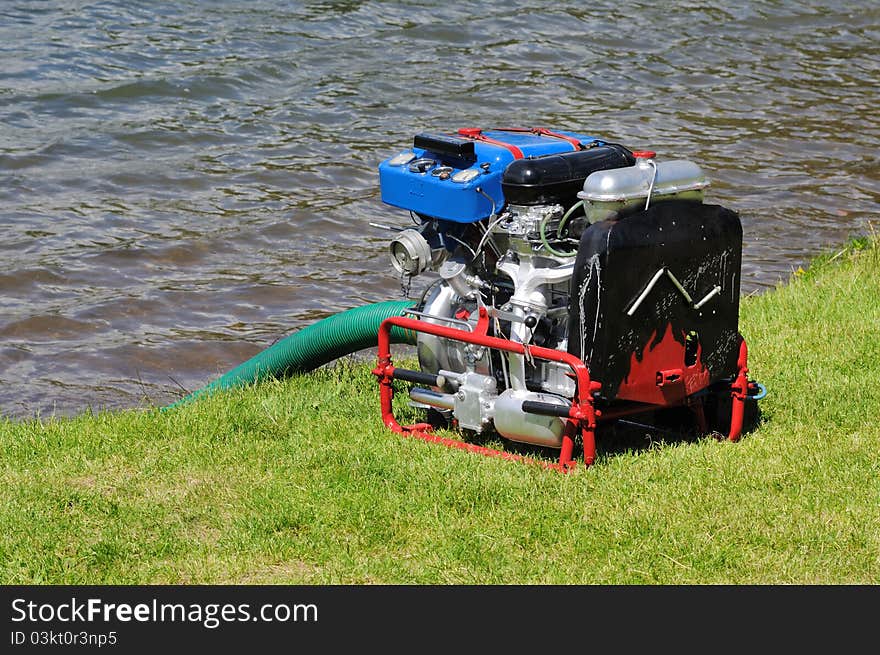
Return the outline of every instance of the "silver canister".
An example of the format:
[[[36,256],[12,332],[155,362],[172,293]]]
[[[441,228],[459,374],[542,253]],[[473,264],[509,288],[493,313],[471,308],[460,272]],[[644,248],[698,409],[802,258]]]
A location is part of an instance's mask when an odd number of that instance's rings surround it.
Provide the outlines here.
[[[495,405],[494,425],[497,432],[509,440],[554,448],[561,448],[566,420],[558,417],[541,415],[525,412],[522,408],[523,401],[528,400],[557,405],[564,408],[570,407],[571,402],[559,396],[550,394],[508,389],[498,396]]]
[[[709,185],[709,181],[697,164],[687,160],[674,160],[658,163],[652,158],[638,158],[635,166],[597,171],[588,176],[578,197],[584,202],[585,212],[590,224],[604,220],[620,212],[638,208],[646,209],[653,203],[671,199],[686,199],[702,201],[704,188]]]

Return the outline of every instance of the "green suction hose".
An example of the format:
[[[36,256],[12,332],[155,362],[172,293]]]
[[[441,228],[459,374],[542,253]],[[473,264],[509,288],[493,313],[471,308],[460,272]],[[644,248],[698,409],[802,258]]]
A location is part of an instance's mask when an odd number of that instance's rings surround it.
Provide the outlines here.
[[[255,383],[264,379],[282,377],[296,373],[307,372],[341,357],[377,345],[379,325],[387,318],[401,315],[416,304],[412,300],[380,302],[359,307],[330,316],[304,328],[276,343],[202,388],[164,408],[169,409],[188,402],[211,392]],[[395,327],[391,331],[391,342],[415,345],[416,337],[414,332]]]

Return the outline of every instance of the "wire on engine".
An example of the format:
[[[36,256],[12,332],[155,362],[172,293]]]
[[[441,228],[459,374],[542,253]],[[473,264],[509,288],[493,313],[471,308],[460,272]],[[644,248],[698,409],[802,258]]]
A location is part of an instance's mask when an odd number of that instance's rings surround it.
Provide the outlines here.
[[[562,233],[565,226],[568,220],[579,207],[584,207],[586,212],[586,210],[583,199],[579,201],[566,211],[561,220],[557,228],[557,238],[562,239]]]
[[[486,242],[490,240],[491,236],[491,232],[497,224],[501,222],[505,216],[504,214],[496,218],[485,230],[484,234],[475,250],[474,261],[486,244]],[[493,248],[498,256],[500,255],[493,241],[492,244]]]
[[[510,378],[508,370],[507,360],[508,354],[504,352],[500,352],[500,357],[502,373],[504,380],[505,388],[510,388]],[[495,335],[507,339],[501,327],[500,321],[496,313],[494,317]],[[495,304],[495,300],[493,296],[492,301],[493,305]]]
[[[551,214],[547,214],[539,223],[539,234],[541,242],[548,252],[554,255],[554,256],[568,258],[576,256],[577,252],[576,251],[567,253],[559,251],[550,246],[546,234],[546,225],[550,218]]]
[[[647,211],[649,207],[654,188],[655,183],[657,176],[658,171],[656,162],[651,157],[647,162],[653,167],[651,182],[648,191],[644,210]]]
[[[447,233],[446,237],[456,242],[462,246],[470,252],[473,258],[472,261],[476,260],[477,254],[467,243],[460,239]]]

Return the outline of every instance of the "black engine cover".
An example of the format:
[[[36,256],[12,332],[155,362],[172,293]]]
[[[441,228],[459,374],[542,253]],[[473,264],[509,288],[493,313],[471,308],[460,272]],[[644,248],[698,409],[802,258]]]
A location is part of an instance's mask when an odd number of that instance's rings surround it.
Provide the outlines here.
[[[646,211],[590,225],[582,234],[571,285],[571,308],[568,327],[569,351],[587,363],[592,378],[602,383],[600,397],[607,401],[621,399],[669,406],[715,382],[736,375],[739,349],[738,316],[741,267],[742,229],[738,214],[725,208],[696,202],[671,200],[657,203]]]
[[[577,201],[577,194],[582,188],[587,176],[596,171],[635,165],[635,158],[627,148],[616,144],[606,144],[583,150],[515,160],[508,165],[502,176],[502,190],[506,201],[511,204],[528,206],[552,204],[559,204],[567,208]]]

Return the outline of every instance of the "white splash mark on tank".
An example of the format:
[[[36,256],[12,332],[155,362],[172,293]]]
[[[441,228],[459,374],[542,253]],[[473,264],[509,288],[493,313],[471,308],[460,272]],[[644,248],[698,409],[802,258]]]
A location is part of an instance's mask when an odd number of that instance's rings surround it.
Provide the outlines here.
[[[598,328],[598,320],[600,309],[601,294],[600,290],[601,282],[601,266],[599,260],[599,253],[595,253],[588,261],[589,268],[586,276],[582,282],[579,291],[579,295],[580,347],[581,358],[584,359],[586,322],[585,317],[585,297],[595,272],[597,288],[596,301],[596,310],[593,322],[593,342],[594,344]],[[590,356],[584,360],[588,362],[592,359],[593,349],[591,346]]]

